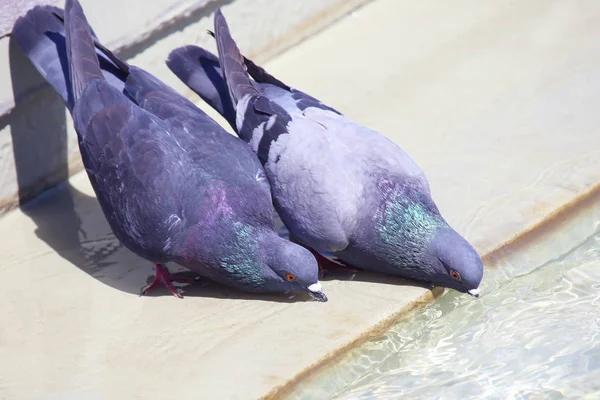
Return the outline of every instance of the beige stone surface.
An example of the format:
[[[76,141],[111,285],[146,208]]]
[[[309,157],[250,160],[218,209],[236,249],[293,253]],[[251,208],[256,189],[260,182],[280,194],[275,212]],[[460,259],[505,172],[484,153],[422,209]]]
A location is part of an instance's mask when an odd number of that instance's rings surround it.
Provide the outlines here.
[[[435,198],[446,218],[484,254],[600,182],[600,3],[538,0],[528,2],[463,0],[450,2],[378,0],[267,64],[267,69],[289,84],[313,94],[361,122],[379,130],[400,144],[427,171]],[[262,397],[398,311],[429,291],[370,275],[357,275],[353,281],[337,280],[323,282],[329,303],[293,301],[274,296],[248,296],[210,285],[187,288],[184,301],[164,295],[139,299],[136,294],[151,272],[150,265],[118,245],[105,222],[84,175],[76,175],[66,189],[53,191],[26,209],[9,214],[0,221],[0,249],[4,259],[0,267],[0,399],[252,399]]]

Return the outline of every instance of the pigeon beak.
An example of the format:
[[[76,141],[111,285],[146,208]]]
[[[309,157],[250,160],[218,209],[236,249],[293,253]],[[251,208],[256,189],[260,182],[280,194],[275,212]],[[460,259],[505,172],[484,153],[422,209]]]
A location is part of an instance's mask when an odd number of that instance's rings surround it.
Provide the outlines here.
[[[308,285],[309,294],[314,298],[319,301],[323,302],[327,302],[328,301],[327,297],[322,290],[322,285],[318,282],[309,286]]]
[[[468,294],[476,298],[477,298],[481,295],[479,295],[479,290],[477,287],[476,289],[472,289],[467,291]]]

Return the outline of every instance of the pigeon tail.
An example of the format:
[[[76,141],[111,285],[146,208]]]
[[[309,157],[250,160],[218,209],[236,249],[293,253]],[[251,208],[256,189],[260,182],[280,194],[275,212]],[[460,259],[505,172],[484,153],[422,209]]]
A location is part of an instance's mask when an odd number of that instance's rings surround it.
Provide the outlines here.
[[[169,55],[166,61],[167,66],[172,72],[216,111],[225,118],[234,130],[236,129],[236,113],[226,84],[218,57],[210,52],[198,46],[190,45],[175,49]]]
[[[215,14],[214,20],[215,32],[215,37],[217,44],[218,53],[226,82],[233,104],[237,105],[245,96],[260,96],[259,92],[252,84],[244,63],[244,59],[231,35],[226,21],[220,9],[218,9]]]
[[[249,74],[255,81],[259,83],[270,84],[281,88],[287,91],[292,91],[291,87],[287,85],[270,74],[263,68],[254,63],[253,61],[245,57],[244,58],[245,65]]]
[[[263,68],[259,66],[251,60],[246,57],[241,55],[243,59],[246,69],[248,73],[256,82],[269,84],[277,86],[290,92],[291,88],[290,87],[270,74]],[[209,30],[208,33],[215,39],[215,34]],[[204,51],[211,55],[213,55],[205,50]]]
[[[71,113],[75,103],[72,92],[64,22],[65,18],[63,10],[50,6],[36,6],[30,10],[16,21],[12,33],[12,38],[41,75],[53,88],[59,95]],[[121,90],[128,75],[129,66],[100,44],[92,28],[89,27],[95,45],[97,49],[96,53],[99,59],[100,68],[104,77],[114,86]]]
[[[95,47],[99,50],[111,61],[112,61],[117,68],[126,75],[128,75],[130,71],[130,65],[111,51],[101,44],[98,40],[94,38],[94,43]]]
[[[12,38],[42,76],[54,89],[60,96],[71,112],[74,104],[70,91],[70,86],[68,76],[68,67],[64,42],[63,10],[50,6],[36,6],[30,10],[16,21],[11,34]]]
[[[71,85],[74,103],[76,103],[84,90],[91,81],[96,80],[105,80],[101,71],[99,61],[95,49],[95,45],[91,30],[80,4],[77,0],[66,0],[65,11],[65,31],[67,55],[71,80]]]
[[[117,56],[110,50],[103,45],[98,39],[92,27],[88,23],[88,27],[90,30],[95,48],[102,52],[102,56],[104,56],[110,60],[120,71],[126,75],[129,73],[130,65],[123,60]],[[55,17],[61,21],[64,24],[65,19],[62,10],[56,9],[59,12],[55,12]],[[82,15],[85,17],[82,10]],[[102,65],[99,66],[102,70]],[[103,62],[100,60],[100,64]],[[79,4],[80,10],[81,8]]]

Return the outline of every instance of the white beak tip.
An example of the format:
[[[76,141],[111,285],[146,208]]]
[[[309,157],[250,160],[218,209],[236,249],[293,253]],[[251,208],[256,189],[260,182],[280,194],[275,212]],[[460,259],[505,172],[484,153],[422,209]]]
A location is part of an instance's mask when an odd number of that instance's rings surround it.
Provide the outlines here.
[[[328,301],[327,297],[322,290],[322,285],[318,282],[314,284],[313,284],[308,287],[309,293],[312,297],[321,302],[326,302]]]
[[[322,286],[320,282],[318,282],[313,284],[309,286],[308,285],[308,290],[312,292],[322,292]]]
[[[480,293],[478,288],[474,289],[472,289],[467,291],[468,294],[474,297],[479,297]]]

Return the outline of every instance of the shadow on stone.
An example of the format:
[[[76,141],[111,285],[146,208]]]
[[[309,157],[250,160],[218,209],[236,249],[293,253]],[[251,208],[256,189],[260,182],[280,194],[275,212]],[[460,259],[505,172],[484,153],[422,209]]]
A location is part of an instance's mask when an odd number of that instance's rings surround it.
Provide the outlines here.
[[[69,165],[66,109],[59,97],[39,74],[15,43],[11,40],[9,52],[12,84],[15,107],[7,119],[11,132],[20,206],[24,213],[37,224],[36,235],[47,244],[62,257],[85,272],[93,276],[102,265],[102,258],[107,257],[94,258],[84,252],[85,234],[82,229],[82,220],[76,209],[93,210],[93,214],[102,214],[95,198],[82,193],[70,186],[67,180],[69,176]]]
[[[396,285],[400,287],[404,286],[421,287],[427,289],[432,289],[431,285],[421,282],[383,274],[369,271],[362,271],[362,270],[356,273],[337,273],[329,275],[323,280],[327,281],[331,280],[348,281],[365,282],[385,284]]]
[[[151,264],[137,257],[121,246],[112,233],[95,198],[79,191],[68,183],[69,172],[67,124],[66,109],[59,97],[43,79],[11,39],[9,55],[13,93],[16,105],[12,112],[1,121],[3,125],[10,125],[21,210],[38,225],[35,234],[64,259],[84,272],[105,284],[128,293],[137,294],[151,271]]]

